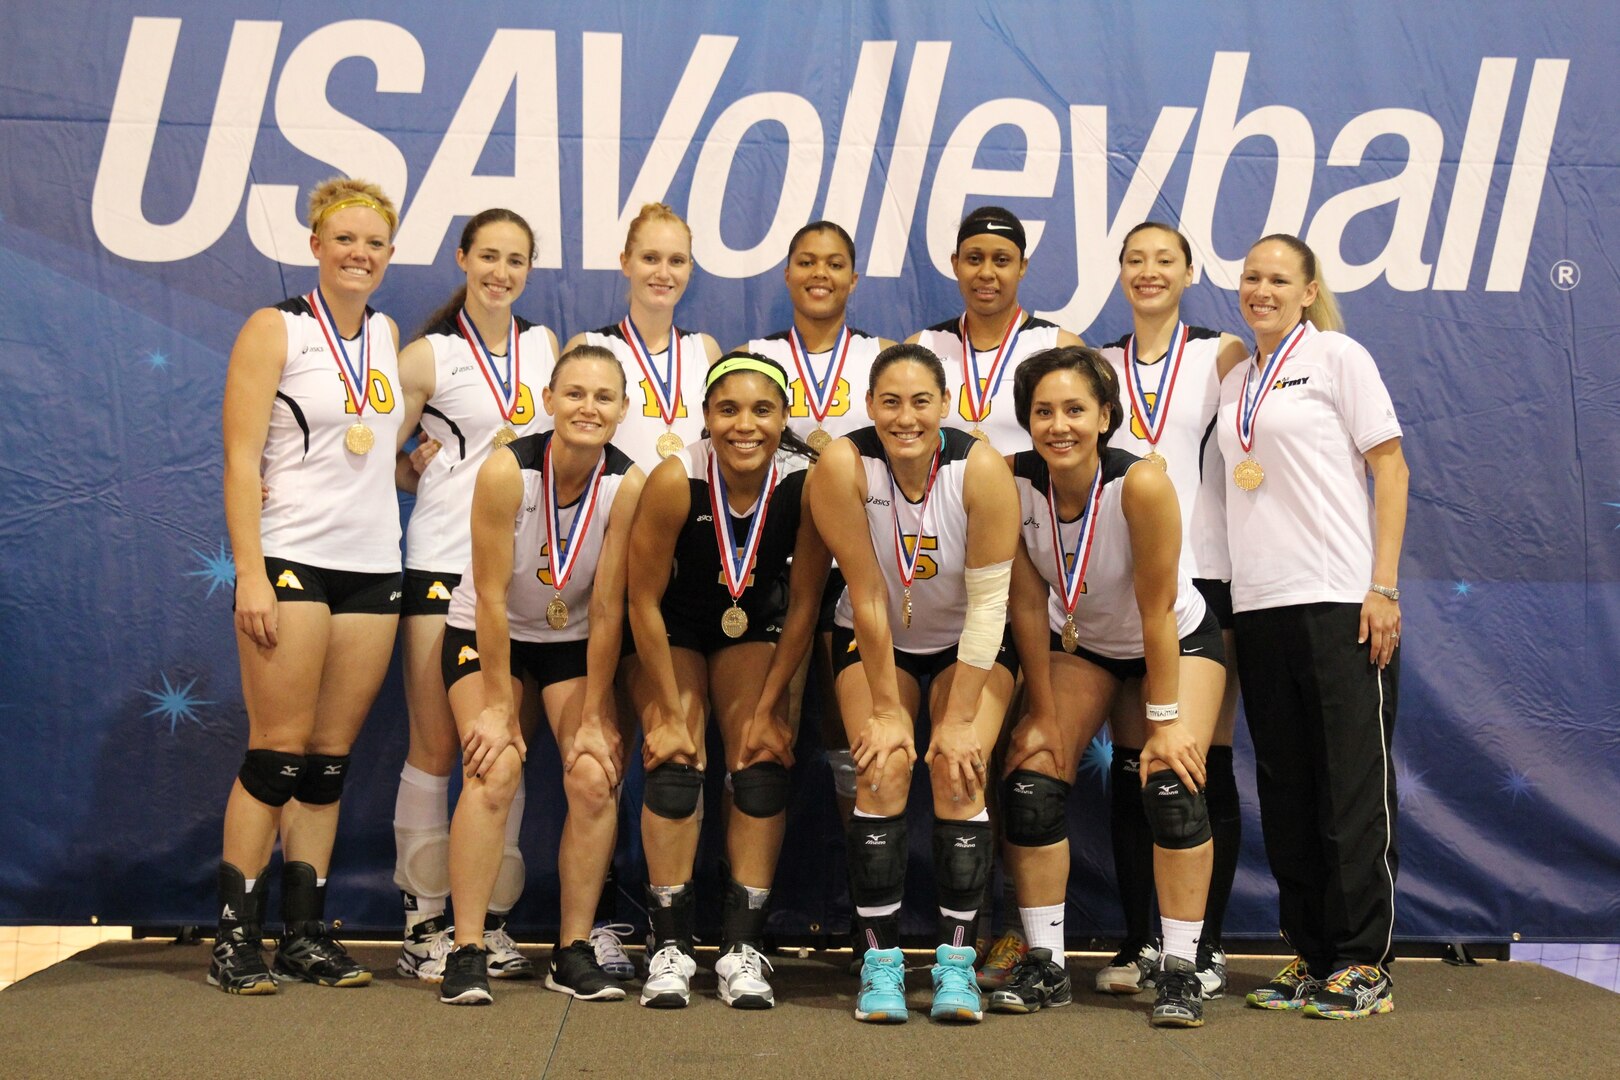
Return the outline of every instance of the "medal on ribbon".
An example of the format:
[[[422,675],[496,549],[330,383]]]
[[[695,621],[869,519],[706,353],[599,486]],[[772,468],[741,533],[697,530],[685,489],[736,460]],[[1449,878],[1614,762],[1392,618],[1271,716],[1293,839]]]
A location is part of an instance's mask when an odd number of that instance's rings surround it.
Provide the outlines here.
[[[463,308],[456,316],[457,324],[473,355],[478,367],[490,389],[504,423],[493,436],[492,442],[495,447],[505,446],[518,437],[511,421],[519,403],[520,372],[519,332],[515,316],[511,317],[507,338],[506,371],[504,379],[493,356],[474,324]]]
[[[726,636],[733,639],[741,637],[748,627],[747,615],[739,606],[740,597],[746,589],[753,570],[771,498],[778,479],[778,470],[774,457],[770,462],[756,505],[756,510],[743,546],[739,548],[736,542],[723,474],[717,456],[711,448],[707,470],[709,483],[712,516],[721,558],[722,577],[732,600],[732,606],[722,614],[721,627]]]
[[[542,506],[546,529],[548,558],[554,594],[545,611],[547,623],[554,630],[563,630],[569,621],[569,609],[561,594],[576,564],[582,545],[575,542],[584,536],[594,512],[606,463],[605,451],[601,453],[577,504],[578,508],[570,525],[566,537],[562,536],[555,475],[552,465],[553,436],[547,440],[542,466]]]
[[[824,421],[835,395],[851,341],[849,330],[846,325],[841,327],[824,377],[818,380],[814,376],[809,353],[798,334],[796,327],[789,327],[788,336],[791,354],[803,385],[809,410],[816,426],[806,440],[811,449],[819,453],[830,443],[832,436],[824,429]]]
[[[1073,552],[1065,552],[1060,522],[1057,515],[1057,500],[1049,477],[1047,487],[1049,510],[1059,580],[1062,584],[1061,597],[1065,610],[1065,622],[1062,632],[1062,645],[1066,653],[1076,653],[1079,643],[1078,629],[1074,619],[1074,611],[1083,588],[1086,570],[1094,539],[1103,484],[1103,468],[1100,460],[1080,518],[1080,527]]]
[[[1184,322],[1178,321],[1159,371],[1159,379],[1152,404],[1148,404],[1145,388],[1138,365],[1135,333],[1128,339],[1125,352],[1125,370],[1127,387],[1133,410],[1141,421],[1145,439],[1152,449],[1143,458],[1163,470],[1167,469],[1166,459],[1157,452],[1157,444],[1161,437],[1168,417],[1171,398],[1188,338],[1188,330]]]
[[[1024,316],[1022,307],[1015,304],[1013,317],[998,347],[989,371],[984,376],[982,390],[979,376],[978,357],[968,332],[965,313],[959,320],[959,335],[962,347],[963,377],[972,437],[988,443],[988,437],[981,427],[990,410],[992,400],[1016,346]]]
[[[903,591],[902,610],[902,621],[905,628],[910,628],[913,614],[911,589],[921,557],[923,529],[927,506],[938,472],[943,439],[941,433],[940,444],[935,449],[919,510],[914,544],[907,551],[899,513],[901,499],[892,470],[888,471],[891,494],[891,509],[894,523],[896,560]]]
[[[351,362],[328,305],[317,287],[305,299],[337,364],[349,403],[357,418],[345,432],[344,445],[352,454],[366,455],[375,444],[375,434],[362,420],[370,383],[369,318],[363,312],[361,329],[358,368]]]
[[[662,378],[652,363],[652,355],[628,316],[621,321],[620,330],[653,392],[660,414],[666,425],[666,431],[658,437],[655,445],[659,458],[666,458],[683,449],[684,441],[672,429],[681,404],[680,397],[681,363],[679,330],[672,324],[669,331],[668,362]]]
[[[1254,491],[1264,482],[1264,469],[1252,456],[1258,414],[1263,402],[1276,382],[1281,368],[1301,339],[1307,324],[1302,321],[1280,343],[1265,366],[1252,390],[1251,385],[1258,363],[1258,348],[1254,364],[1247,365],[1236,417],[1236,425],[1239,444],[1246,457],[1233,468],[1234,483],[1243,491]]]

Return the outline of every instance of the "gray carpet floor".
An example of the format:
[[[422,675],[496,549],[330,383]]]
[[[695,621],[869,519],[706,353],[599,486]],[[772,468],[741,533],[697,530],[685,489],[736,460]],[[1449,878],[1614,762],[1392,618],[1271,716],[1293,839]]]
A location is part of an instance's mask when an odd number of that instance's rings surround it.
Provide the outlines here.
[[[1272,959],[1235,958],[1228,997],[1208,1004],[1203,1029],[1160,1032],[1146,1023],[1150,997],[1114,998],[1081,991],[1102,958],[1070,957],[1078,997],[1072,1006],[1028,1016],[987,1016],[981,1025],[943,1026],[927,1020],[927,972],[911,972],[912,1021],[902,1026],[867,1026],[851,1019],[856,981],[844,973],[847,954],[778,958],[775,985],[780,1005],[769,1012],[735,1013],[713,997],[712,952],[700,952],[694,1002],[686,1011],[640,1009],[632,996],[619,1003],[577,1003],[536,983],[496,982],[494,1007],[454,1008],[437,1003],[434,988],[392,974],[393,948],[358,944],[352,952],[380,973],[371,986],[350,991],[295,985],[270,998],[232,998],[205,984],[206,948],[139,941],[102,944],[0,992],[0,1078],[44,1077],[529,1077],[598,1076],[735,1080],[759,1077],[939,1077],[943,1080],[1075,1077],[1226,1077],[1613,1078],[1620,1075],[1620,995],[1528,963],[1494,963],[1462,969],[1433,961],[1403,961],[1396,966],[1396,1011],[1357,1022],[1330,1022],[1243,1007],[1242,995],[1276,971]]]

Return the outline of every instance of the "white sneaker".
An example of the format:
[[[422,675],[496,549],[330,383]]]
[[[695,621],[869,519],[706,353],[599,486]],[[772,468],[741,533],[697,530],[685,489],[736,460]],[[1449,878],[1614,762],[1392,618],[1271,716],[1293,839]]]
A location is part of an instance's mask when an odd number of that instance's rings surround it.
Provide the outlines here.
[[[443,978],[446,959],[454,947],[454,927],[446,924],[443,915],[424,920],[412,926],[403,942],[401,954],[395,967],[400,975],[432,983],[439,983]]]
[[[635,965],[624,950],[623,941],[634,933],[634,927],[624,923],[608,923],[594,926],[589,938],[598,965],[612,978],[622,981],[634,979],[636,975]]]
[[[1133,994],[1155,987],[1154,976],[1160,963],[1160,950],[1152,943],[1135,943],[1127,942],[1096,976],[1095,985],[1098,992],[1117,994]]]
[[[504,917],[491,913],[486,916],[484,938],[484,947],[488,954],[487,971],[489,977],[501,979],[533,979],[536,975],[536,968],[533,962],[519,951],[514,940],[507,931]]]
[[[774,970],[768,959],[750,944],[738,944],[719,957],[714,969],[718,979],[718,993],[721,1000],[733,1008],[746,1009],[766,1009],[775,1006],[774,995],[766,976]]]
[[[649,972],[641,993],[640,1002],[643,1006],[655,1008],[685,1008],[690,1002],[690,981],[696,970],[695,960],[674,943],[656,950],[649,962]]]

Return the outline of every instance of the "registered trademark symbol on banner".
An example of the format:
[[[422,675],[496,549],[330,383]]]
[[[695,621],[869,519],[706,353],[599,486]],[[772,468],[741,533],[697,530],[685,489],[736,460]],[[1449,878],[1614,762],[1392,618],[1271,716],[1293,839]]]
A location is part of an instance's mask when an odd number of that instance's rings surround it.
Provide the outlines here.
[[[1553,264],[1550,275],[1552,284],[1557,288],[1563,291],[1573,290],[1579,283],[1581,274],[1579,266],[1574,261],[1565,259]]]

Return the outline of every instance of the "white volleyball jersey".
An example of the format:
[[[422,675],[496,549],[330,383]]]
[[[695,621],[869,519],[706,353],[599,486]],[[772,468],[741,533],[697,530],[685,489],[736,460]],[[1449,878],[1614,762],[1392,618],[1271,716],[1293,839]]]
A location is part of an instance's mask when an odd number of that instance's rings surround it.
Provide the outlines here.
[[[471,555],[469,516],[477,472],[494,445],[493,438],[508,422],[519,437],[552,428],[552,421],[540,404],[541,389],[548,384],[556,361],[547,329],[518,317],[519,340],[516,355],[516,399],[509,422],[494,389],[513,378],[506,365],[513,351],[493,358],[498,371],[488,374],[452,316],[429,328],[424,336],[434,350],[435,390],[424,406],[421,423],[424,432],[442,445],[419,479],[415,505],[406,532],[405,566],[409,569],[454,574],[467,565]]]
[[[789,427],[804,440],[819,426],[835,439],[870,423],[865,404],[873,361],[881,350],[881,339],[850,327],[846,349],[835,385],[827,385],[834,367],[839,364],[838,350],[800,355],[796,362],[787,330],[747,342],[747,350],[772,359],[782,364],[789,377]],[[813,402],[818,398],[826,402],[825,417],[819,423],[814,415]],[[826,392],[818,393],[815,386],[827,386]]]
[[[1233,556],[1232,593],[1235,612],[1317,602],[1360,603],[1368,590],[1373,566],[1373,506],[1363,452],[1402,434],[1392,403],[1372,357],[1359,343],[1338,332],[1320,332],[1307,322],[1302,338],[1274,375],[1256,416],[1251,456],[1265,471],[1259,488],[1244,492],[1231,479],[1234,466],[1245,458],[1237,426],[1246,377],[1256,383],[1260,370],[1252,356],[1229,372],[1223,384],[1216,432],[1224,461],[1228,534]]]
[[[399,510],[394,484],[394,450],[402,420],[396,347],[386,317],[366,308],[363,335],[341,343],[353,365],[360,366],[361,337],[369,333],[369,378],[362,415],[357,416],[336,358],[305,297],[294,297],[277,305],[287,331],[288,354],[272,408],[261,461],[262,478],[270,491],[261,511],[261,543],[265,555],[329,569],[369,573],[398,572],[401,568]],[[371,430],[375,442],[367,454],[357,454],[346,449],[345,435],[358,420]]]
[[[1100,458],[1103,482],[1080,595],[1073,614],[1082,647],[1111,659],[1140,659],[1144,654],[1141,617],[1135,594],[1135,572],[1130,533],[1121,503],[1126,472],[1142,460],[1126,451],[1109,446]],[[1023,539],[1032,562],[1049,585],[1048,612],[1050,629],[1060,633],[1067,619],[1062,594],[1065,585],[1058,568],[1057,546],[1061,543],[1065,569],[1072,573],[1074,556],[1084,521],[1055,519],[1049,499],[1049,469],[1036,450],[1017,453],[1012,464],[1019,495]],[[1184,566],[1179,566],[1175,611],[1178,639],[1195,630],[1205,616],[1206,606]],[[1059,533],[1054,539],[1054,521]]]
[[[996,451],[1004,455],[1031,448],[1030,436],[1016,421],[1013,402],[1013,374],[1019,362],[1029,355],[1055,346],[1060,329],[1056,324],[1027,314],[1005,361],[997,371],[995,379],[988,382],[996,357],[996,350],[975,350],[974,361],[978,379],[989,396],[987,413],[981,422],[975,423],[966,389],[960,317],[941,322],[921,332],[917,342],[933,352],[942,360],[951,397],[951,404],[944,421],[945,426],[970,431],[977,428],[983,431]]]
[[[587,344],[608,348],[618,357],[625,370],[629,402],[627,416],[615,434],[614,443],[648,474],[662,460],[656,450],[657,439],[666,432],[656,391],[623,334],[620,324],[613,324],[585,334]],[[671,429],[687,445],[697,442],[703,435],[702,403],[709,360],[701,333],[671,328],[671,339],[678,342],[679,364],[676,418]],[[670,378],[673,361],[667,349],[651,355],[651,364],[661,380]]]
[[[546,608],[556,596],[547,528],[542,465],[552,432],[544,431],[520,438],[506,448],[517,457],[522,471],[523,497],[514,526],[512,575],[507,600],[510,639],[530,642],[554,643],[586,640],[589,633],[589,605],[605,534],[619,488],[633,462],[612,444],[604,448],[605,466],[593,504],[586,496],[560,509],[556,525],[558,547],[567,552],[569,531],[575,532],[572,544],[581,547],[561,594],[568,609],[568,624],[561,630],[552,629],[546,619]],[[448,625],[475,632],[477,596],[473,570],[469,563],[452,595],[447,616]],[[587,511],[590,517],[575,527],[576,518]]]
[[[1224,510],[1225,489],[1221,457],[1213,428],[1221,394],[1217,361],[1220,352],[1221,331],[1189,326],[1178,369],[1173,366],[1174,357],[1138,357],[1137,372],[1145,403],[1157,419],[1161,419],[1160,436],[1156,446],[1147,440],[1147,417],[1138,416],[1126,381],[1127,336],[1098,350],[1114,368],[1120,382],[1121,405],[1126,419],[1110,439],[1110,445],[1143,457],[1155,449],[1166,461],[1168,473],[1177,492],[1183,527],[1181,564],[1193,578],[1228,580],[1231,575],[1231,561],[1226,546]],[[1162,393],[1168,398],[1168,414],[1157,418],[1157,401]]]
[[[967,456],[976,441],[964,431],[942,427],[938,471],[926,502],[911,503],[892,482],[887,460],[874,427],[867,426],[848,436],[857,448],[866,479],[866,521],[888,594],[890,628],[895,648],[912,654],[927,655],[957,645],[968,609],[965,582],[967,547],[967,520],[963,492]],[[916,570],[911,589],[913,619],[908,629],[902,619],[904,589],[897,557],[896,515],[907,554],[918,551]],[[846,586],[837,603],[834,623],[845,628],[854,628],[851,597]]]

